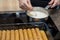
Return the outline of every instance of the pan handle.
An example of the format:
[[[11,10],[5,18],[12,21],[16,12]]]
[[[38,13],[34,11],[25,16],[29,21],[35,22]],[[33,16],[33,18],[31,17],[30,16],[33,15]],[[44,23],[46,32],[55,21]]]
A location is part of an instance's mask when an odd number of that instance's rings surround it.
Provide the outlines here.
[[[50,5],[48,5],[44,8],[47,9],[48,9],[52,6]]]

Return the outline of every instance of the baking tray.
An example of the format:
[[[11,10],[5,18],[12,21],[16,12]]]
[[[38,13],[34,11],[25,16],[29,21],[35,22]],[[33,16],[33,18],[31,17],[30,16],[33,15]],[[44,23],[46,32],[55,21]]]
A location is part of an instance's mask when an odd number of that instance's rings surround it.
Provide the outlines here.
[[[0,28],[1,27],[0,29],[8,29],[14,28],[12,29],[17,28],[15,29],[20,28],[33,28],[38,27],[39,28],[47,31],[48,30],[49,31],[48,25],[46,23],[42,22],[32,22],[30,23],[12,23],[0,24]]]
[[[30,28],[28,29],[35,28],[39,28],[40,30],[44,30],[49,40],[53,40],[52,36],[49,31],[50,31],[47,24],[43,22],[32,22],[30,23],[19,23],[7,24],[0,24],[0,30],[15,30],[22,29],[26,29]]]

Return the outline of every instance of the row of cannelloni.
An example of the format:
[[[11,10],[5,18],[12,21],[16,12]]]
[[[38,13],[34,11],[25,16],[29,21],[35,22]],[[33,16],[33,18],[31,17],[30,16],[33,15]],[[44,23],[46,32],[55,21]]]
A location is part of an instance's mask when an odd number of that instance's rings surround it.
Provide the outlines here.
[[[22,29],[10,30],[0,30],[0,40],[48,40],[48,39],[44,30],[40,30],[39,28],[30,28],[26,29]]]

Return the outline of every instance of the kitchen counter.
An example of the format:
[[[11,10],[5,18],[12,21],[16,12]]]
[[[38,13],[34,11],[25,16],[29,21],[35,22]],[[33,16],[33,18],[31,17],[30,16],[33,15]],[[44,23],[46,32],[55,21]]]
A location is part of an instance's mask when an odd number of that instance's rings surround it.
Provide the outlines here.
[[[14,13],[18,12],[23,11],[19,6],[19,1],[17,0],[0,0],[0,14],[9,13]],[[13,4],[13,2],[14,2],[14,3]]]
[[[60,32],[60,9],[54,9],[50,12],[50,16],[54,23]]]

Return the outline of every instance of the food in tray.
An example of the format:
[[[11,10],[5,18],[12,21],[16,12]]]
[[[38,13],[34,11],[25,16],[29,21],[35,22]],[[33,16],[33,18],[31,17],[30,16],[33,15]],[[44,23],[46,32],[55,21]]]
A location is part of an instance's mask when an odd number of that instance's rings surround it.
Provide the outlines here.
[[[15,30],[15,40],[19,40],[19,34],[18,30]]]
[[[27,29],[28,37],[30,40],[33,40],[33,37],[31,29]]]
[[[11,40],[15,40],[15,35],[14,30],[11,30]]]
[[[48,39],[44,30],[40,30],[39,28],[29,28],[25,29],[18,29],[14,30],[16,29],[10,30],[0,30],[0,40],[48,40]],[[1,34],[2,34],[2,35],[1,36]]]
[[[38,40],[43,40],[42,36],[39,29],[37,28],[35,28],[35,29],[37,36]]]
[[[26,29],[23,30],[24,40],[28,40],[28,36],[27,31]]]
[[[43,30],[40,31],[40,32],[43,38],[43,40],[48,40],[47,36]]]
[[[3,30],[2,33],[1,40],[5,40],[6,34],[6,30]]]
[[[35,28],[34,30],[32,27],[31,32],[32,30],[33,40],[38,40],[37,37],[37,33],[36,35]]]
[[[2,33],[1,29],[0,32],[0,38],[1,40]]]
[[[19,29],[19,32],[20,40],[24,40],[23,30],[21,29]]]
[[[10,30],[7,30],[6,33],[6,40],[10,40]]]

